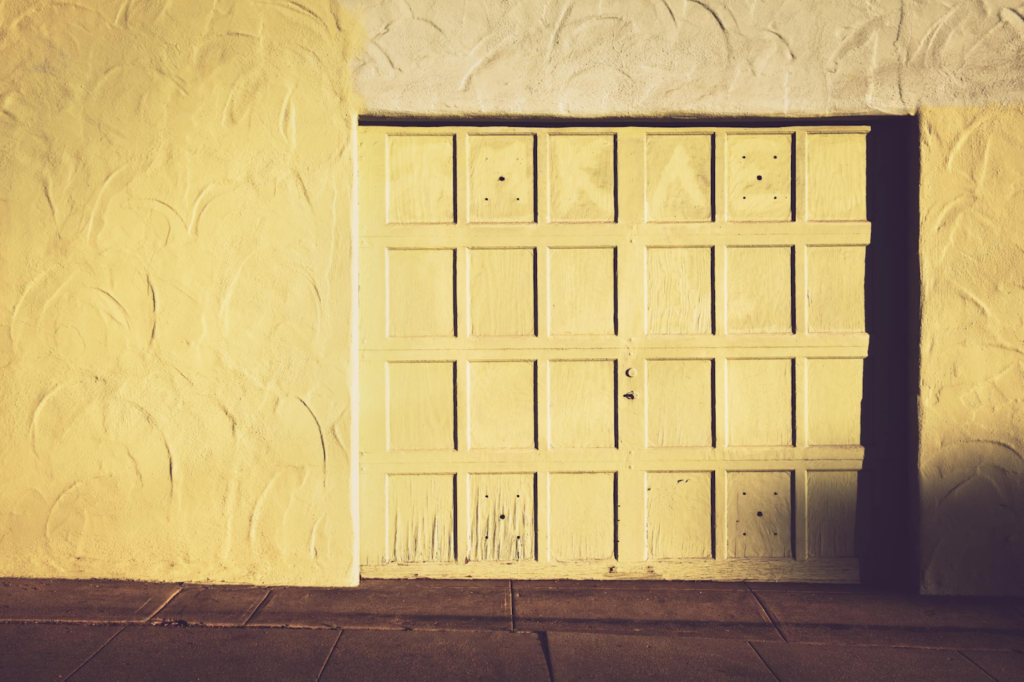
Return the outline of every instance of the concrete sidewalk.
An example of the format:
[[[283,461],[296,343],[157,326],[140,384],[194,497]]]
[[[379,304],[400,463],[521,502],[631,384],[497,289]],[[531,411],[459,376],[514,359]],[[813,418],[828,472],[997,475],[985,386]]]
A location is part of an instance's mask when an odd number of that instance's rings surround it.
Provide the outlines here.
[[[496,679],[573,681],[622,680],[864,680],[1024,682],[1024,599],[925,598],[844,586],[645,582],[365,581],[356,589],[259,588],[96,581],[8,580],[0,580],[0,681],[65,680],[230,680],[234,681],[471,680]]]

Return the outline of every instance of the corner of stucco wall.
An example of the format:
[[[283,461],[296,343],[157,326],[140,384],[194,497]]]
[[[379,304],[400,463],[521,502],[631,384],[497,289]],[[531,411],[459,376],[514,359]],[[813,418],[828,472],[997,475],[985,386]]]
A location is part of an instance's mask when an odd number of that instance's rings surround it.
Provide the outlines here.
[[[1019,216],[1024,215],[1024,107],[994,106],[927,108],[921,110],[920,256],[922,321],[919,405],[920,573],[922,593],[1024,595],[1024,341],[1024,237]]]
[[[355,273],[356,96],[351,84],[351,62],[362,41],[358,20],[330,0],[312,2],[144,4],[0,2],[0,358],[0,575],[322,585],[350,585],[358,582]]]

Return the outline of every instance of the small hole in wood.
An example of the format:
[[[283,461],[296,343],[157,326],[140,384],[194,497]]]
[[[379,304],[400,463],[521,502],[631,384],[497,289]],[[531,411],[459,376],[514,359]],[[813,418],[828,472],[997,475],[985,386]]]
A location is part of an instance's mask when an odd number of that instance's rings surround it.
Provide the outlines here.
[[[758,181],[761,181],[762,180],[762,176],[760,175],[758,175],[757,178]]]
[[[748,158],[744,155],[741,157],[744,159]]]
[[[773,159],[777,159],[778,158],[777,155],[773,155]]]
[[[503,176],[499,176],[499,181],[505,181],[505,177]]]
[[[743,533],[743,536],[746,536],[747,534],[748,533]]]
[[[773,493],[773,494],[777,496],[779,494],[777,492]]]
[[[776,532],[772,534],[775,535],[773,536],[777,536],[779,534]]]
[[[485,201],[490,201],[488,200],[490,199],[485,197]]]
[[[762,517],[763,515],[764,514],[760,511],[758,511],[757,514],[758,517]]]
[[[742,492],[742,496],[743,494],[744,496],[748,494],[746,492]]]
[[[519,540],[520,538],[520,536],[516,536],[518,537],[515,539]]]
[[[746,196],[741,197],[743,198],[744,201],[746,198]]]
[[[506,515],[502,514],[498,517],[502,520],[504,520]]]

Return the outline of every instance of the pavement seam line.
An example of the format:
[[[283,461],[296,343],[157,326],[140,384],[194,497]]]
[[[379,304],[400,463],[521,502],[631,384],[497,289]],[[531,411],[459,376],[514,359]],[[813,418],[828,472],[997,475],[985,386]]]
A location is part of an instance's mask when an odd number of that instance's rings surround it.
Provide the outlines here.
[[[750,593],[754,598],[761,609],[764,616],[766,616],[771,624],[780,636],[784,642],[789,643],[778,622],[761,598],[755,591],[750,588],[749,584],[744,583]]]
[[[326,657],[322,666],[317,675],[314,682],[320,682],[322,676],[331,659],[344,632],[344,630],[339,630],[338,635],[335,640]]]
[[[259,604],[256,607],[249,615],[242,624],[243,627],[248,625],[263,608],[270,598],[274,591],[273,589],[268,589],[266,594]]]
[[[979,670],[985,675],[996,682],[999,682],[998,678],[995,677],[964,653],[964,651],[957,649],[956,651],[972,665]]]
[[[147,617],[138,622],[144,623],[152,621],[158,616],[160,612],[168,606],[175,597],[183,591],[183,585],[176,590]]]
[[[510,614],[510,619],[511,631],[514,632],[516,631],[515,625],[515,612],[514,589],[513,581],[509,579]]]
[[[751,641],[747,641],[747,643],[768,671],[774,678],[777,682],[781,682],[781,678],[772,670],[770,666],[765,659],[757,649]]]
[[[119,629],[94,652],[84,661],[69,674],[65,680],[70,680],[89,663],[118,636],[129,626],[126,624]]]

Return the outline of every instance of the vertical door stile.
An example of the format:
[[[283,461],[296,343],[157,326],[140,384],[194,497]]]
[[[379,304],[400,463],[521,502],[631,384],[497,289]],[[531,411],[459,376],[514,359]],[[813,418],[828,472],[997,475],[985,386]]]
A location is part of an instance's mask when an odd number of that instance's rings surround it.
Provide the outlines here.
[[[550,459],[550,350],[538,352],[536,368],[536,394],[537,446],[540,464],[535,474],[535,521],[536,563],[546,567],[551,561],[549,536],[550,524],[550,486],[549,481]],[[542,240],[533,241],[535,265],[535,302],[536,338],[539,347],[547,348],[550,344],[549,284],[550,281],[549,249]],[[536,131],[535,136],[535,200],[536,230],[539,235],[548,230],[550,217],[549,157],[549,139],[547,131]]]
[[[643,562],[646,542],[644,492],[644,472],[637,460],[642,459],[644,422],[645,394],[640,353],[644,337],[645,297],[645,236],[643,232],[644,210],[644,177],[646,135],[642,129],[628,128],[620,131],[617,136],[619,225],[618,254],[618,331],[621,351],[616,364],[619,414],[619,472],[617,484],[618,561],[623,562]]]

